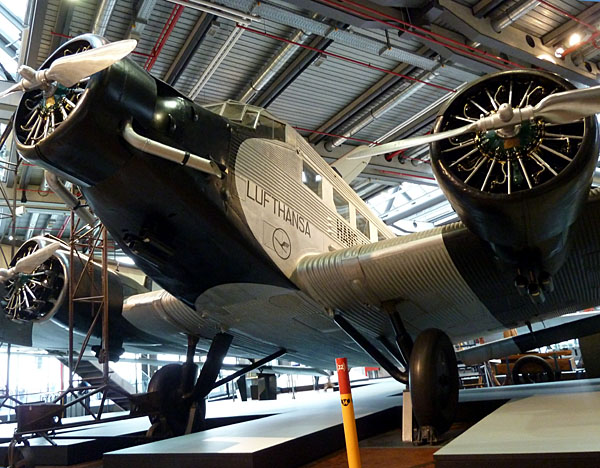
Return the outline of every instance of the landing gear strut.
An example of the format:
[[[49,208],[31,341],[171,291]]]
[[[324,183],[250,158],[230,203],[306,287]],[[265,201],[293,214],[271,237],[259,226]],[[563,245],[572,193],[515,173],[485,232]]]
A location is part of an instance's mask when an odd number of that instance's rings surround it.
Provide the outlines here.
[[[198,338],[189,336],[188,343],[187,358],[184,364],[170,364],[159,369],[152,378],[148,386],[148,394],[154,394],[157,399],[158,414],[151,417],[152,426],[148,432],[148,436],[155,437],[167,437],[181,435],[202,430],[205,419],[205,398],[212,389],[230,345],[233,337],[225,333],[219,333],[214,338],[199,377],[196,382],[197,366],[193,361]]]
[[[393,349],[391,343],[384,337],[378,338],[387,351],[401,363],[405,371],[399,370],[393,363],[347,320],[339,314],[334,315],[334,322],[344,331],[368,354],[377,362],[395,379],[402,383],[409,385],[413,408],[413,413],[417,421],[419,428],[413,440],[417,443],[427,442],[432,443],[437,441],[438,436],[449,429],[455,417],[458,404],[458,391],[459,387],[457,362],[453,346],[448,336],[439,329],[429,329],[422,332],[413,343],[392,303],[386,303],[383,308],[388,312],[396,337],[397,349]]]
[[[154,374],[148,386],[148,393],[144,395],[150,399],[148,406],[152,408],[153,414],[150,418],[153,425],[146,434],[150,437],[171,437],[200,431],[205,428],[206,398],[211,390],[225,384],[282,356],[288,352],[283,348],[237,371],[229,376],[217,381],[223,360],[227,353],[233,339],[231,335],[224,333],[219,333],[214,337],[199,376],[196,381],[197,366],[193,361],[198,341],[198,337],[188,337],[187,359],[184,364],[170,364],[163,367]],[[138,405],[141,413],[143,411],[144,403]]]

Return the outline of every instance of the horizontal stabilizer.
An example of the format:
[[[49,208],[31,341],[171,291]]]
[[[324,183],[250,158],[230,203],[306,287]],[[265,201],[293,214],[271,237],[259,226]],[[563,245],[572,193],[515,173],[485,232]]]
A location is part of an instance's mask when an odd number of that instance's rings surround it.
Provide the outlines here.
[[[478,364],[493,359],[501,358],[509,355],[523,353],[542,346],[546,346],[575,338],[587,336],[600,332],[600,314],[596,314],[592,316],[582,319],[576,320],[552,327],[539,330],[534,332],[503,339],[466,349],[457,352],[457,359],[468,365]]]

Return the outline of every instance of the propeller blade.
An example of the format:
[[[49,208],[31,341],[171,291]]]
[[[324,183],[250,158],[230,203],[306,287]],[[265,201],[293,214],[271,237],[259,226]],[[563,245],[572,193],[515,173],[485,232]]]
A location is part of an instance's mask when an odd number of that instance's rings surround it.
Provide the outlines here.
[[[25,90],[22,82],[18,82],[0,94],[0,99],[2,99],[11,94],[16,92],[23,91]]]
[[[54,242],[18,260],[15,265],[9,270],[13,275],[17,273],[31,273],[40,265],[50,258],[62,245],[58,242]]]
[[[47,81],[56,81],[66,87],[71,87],[83,79],[109,67],[123,58],[133,51],[137,45],[137,40],[129,39],[108,44],[76,54],[65,56],[58,59],[53,62],[45,73]]]
[[[533,107],[533,113],[535,117],[543,118],[546,122],[562,124],[567,124],[600,112],[600,86],[588,87],[590,88],[570,90],[550,95],[541,100],[538,104]]]
[[[365,146],[355,151],[352,155],[348,156],[348,159],[360,159],[379,155],[393,152],[417,146],[425,145],[437,141],[448,138],[456,137],[465,133],[473,132],[477,130],[476,122],[452,130],[420,136],[403,140],[395,141],[377,146],[369,147]]]

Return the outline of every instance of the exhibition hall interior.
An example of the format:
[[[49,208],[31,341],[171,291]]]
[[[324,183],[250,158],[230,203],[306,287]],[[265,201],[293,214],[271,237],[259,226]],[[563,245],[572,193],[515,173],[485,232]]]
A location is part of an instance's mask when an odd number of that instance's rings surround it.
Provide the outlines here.
[[[0,0],[0,466],[11,468],[57,467],[106,468],[438,467],[600,467],[600,280],[600,4],[592,0]]]

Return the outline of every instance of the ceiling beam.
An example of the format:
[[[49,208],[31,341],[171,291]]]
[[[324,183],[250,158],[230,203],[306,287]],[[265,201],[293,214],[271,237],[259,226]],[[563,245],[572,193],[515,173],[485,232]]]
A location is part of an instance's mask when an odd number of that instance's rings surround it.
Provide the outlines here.
[[[66,36],[70,36],[70,26],[75,6],[75,2],[68,0],[61,0],[58,10],[57,16],[53,31]],[[52,35],[51,38],[50,51],[54,51],[61,45],[69,39],[56,35]]]
[[[378,98],[392,87],[396,85],[403,79],[395,74],[384,74],[386,75],[359,96],[334,115],[317,129],[318,132],[330,133],[345,122],[352,118],[359,112],[366,107],[370,105]],[[392,71],[398,74],[407,74],[414,68],[410,65],[405,63],[399,63]],[[325,137],[314,132],[308,137],[309,142],[316,144]],[[422,47],[416,52],[425,54],[429,48]]]
[[[155,7],[157,0],[139,0],[137,3],[137,8],[132,21],[129,27],[127,37],[130,38],[139,40],[148,21]]]
[[[214,21],[215,16],[207,13],[202,13],[193,28],[188,37],[163,78],[169,84],[174,86],[197,51]]]
[[[28,15],[22,37],[22,45],[19,63],[27,65],[35,69],[37,69],[41,63],[38,59],[38,52],[40,49],[48,4],[46,0],[30,0],[28,7]]]
[[[20,31],[24,28],[24,26],[23,21],[19,18],[10,10],[1,3],[0,4],[0,14],[5,17],[8,21]]]
[[[291,3],[303,9],[318,13],[328,18],[357,27],[368,29],[383,29],[385,26],[378,22],[358,16],[352,13],[312,0],[290,0]],[[400,20],[407,21],[407,16],[404,11],[404,8],[420,8],[427,4],[427,0],[403,0],[403,4],[402,9],[392,8],[375,4],[365,0],[360,2],[371,9],[379,11],[386,15],[395,17]]]
[[[253,99],[253,104],[260,107],[267,107],[301,75],[303,71],[307,69],[321,54],[313,50],[303,49],[294,61],[289,64],[270,85],[269,85]],[[325,50],[333,41],[324,37],[316,36],[309,44],[310,47],[322,50]]]
[[[571,33],[576,32],[576,30],[580,30],[583,26],[574,21],[568,19],[563,24],[547,33],[541,37],[542,42],[544,45],[555,46],[560,45],[562,42],[567,40]],[[600,16],[600,3],[596,3],[593,5],[586,9],[576,16],[577,19],[589,23],[595,22]]]
[[[470,8],[460,4],[453,0],[439,0],[439,4],[445,9],[440,19],[453,29],[460,31],[471,40],[478,42],[490,49],[500,51],[510,57],[514,57],[527,63],[558,74],[570,80],[591,86],[596,85],[599,72],[597,67],[593,64],[587,64],[589,71],[584,65],[580,66],[576,65],[569,56],[555,64],[539,57],[546,55],[553,56],[554,50],[542,44],[541,38],[535,38],[512,26],[507,27],[499,32],[494,31],[489,18],[480,19],[473,16]]]

